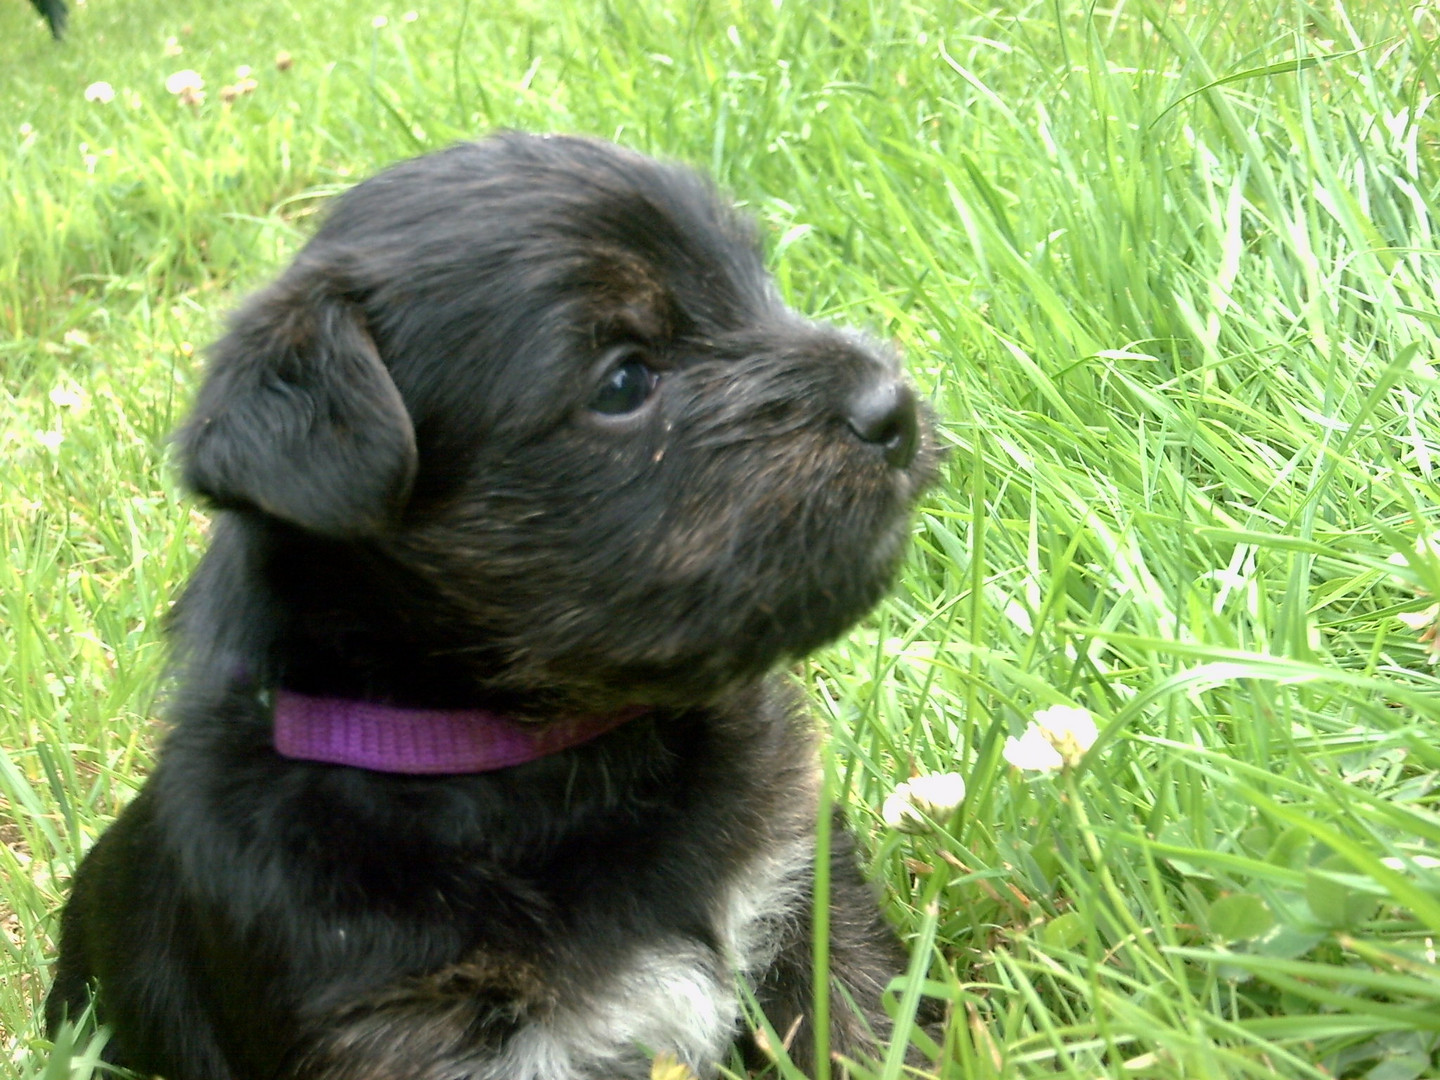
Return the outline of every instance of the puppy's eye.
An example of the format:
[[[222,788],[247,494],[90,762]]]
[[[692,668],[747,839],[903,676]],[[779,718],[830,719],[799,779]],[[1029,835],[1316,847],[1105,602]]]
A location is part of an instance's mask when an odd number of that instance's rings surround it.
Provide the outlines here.
[[[588,405],[593,411],[608,415],[624,415],[639,409],[649,398],[658,382],[658,376],[642,359],[632,356],[611,369],[607,374]]]

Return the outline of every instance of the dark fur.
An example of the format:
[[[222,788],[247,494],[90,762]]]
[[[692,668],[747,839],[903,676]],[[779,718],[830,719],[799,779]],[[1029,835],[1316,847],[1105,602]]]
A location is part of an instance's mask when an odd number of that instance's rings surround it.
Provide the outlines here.
[[[772,667],[836,637],[881,596],[901,555],[912,500],[933,474],[934,441],[889,358],[859,337],[801,319],[778,300],[749,230],[696,175],[595,141],[504,135],[404,163],[353,189],[281,278],[248,302],[218,347],[179,448],[186,482],[219,509],[210,548],[177,610],[175,724],[151,781],[81,866],[63,922],[60,963],[46,1012],[51,1026],[84,1007],[93,980],[116,1062],[175,1080],[289,1078],[431,1080],[479,1076],[518,1032],[605,1000],[641,949],[670,950],[723,968],[720,908],[813,832],[816,782],[812,730]],[[416,778],[284,760],[271,749],[269,701],[273,687],[410,705],[492,707],[534,720],[643,704],[651,711],[594,742],[527,765],[481,775]],[[832,882],[833,1048],[856,1055],[886,1026],[878,995],[901,961],[839,831]],[[805,1066],[812,1038],[800,1020],[812,1002],[807,883],[791,908],[761,913],[766,969],[752,974],[760,1004]],[[633,415],[602,415],[587,406],[616,356],[641,356],[661,374],[654,395]],[[584,1078],[646,1077],[649,1046]]]

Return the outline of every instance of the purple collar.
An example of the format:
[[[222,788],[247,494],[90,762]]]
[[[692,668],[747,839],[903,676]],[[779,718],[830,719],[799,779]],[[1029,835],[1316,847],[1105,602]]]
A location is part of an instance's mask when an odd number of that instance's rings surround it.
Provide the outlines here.
[[[572,718],[546,723],[520,721],[485,710],[419,709],[340,699],[312,697],[285,690],[275,691],[274,744],[279,754],[288,758],[357,767],[382,772],[419,775],[481,773],[526,763],[591,740],[640,715],[645,709],[632,708],[604,716]]]

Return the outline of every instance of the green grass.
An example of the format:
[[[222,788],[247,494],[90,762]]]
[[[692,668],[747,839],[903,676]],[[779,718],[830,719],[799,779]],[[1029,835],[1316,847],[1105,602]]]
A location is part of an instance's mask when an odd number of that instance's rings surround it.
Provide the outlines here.
[[[875,0],[727,3],[416,3],[417,20],[374,3],[209,5],[91,0],[57,49],[18,0],[0,7],[0,372],[0,530],[7,552],[0,589],[0,1038],[17,1077],[86,1077],[96,1044],[83,1032],[52,1051],[34,1022],[53,952],[55,917],[76,859],[143,781],[159,736],[160,620],[201,547],[203,519],[165,469],[165,445],[222,313],[296,250],[328,195],[386,162],[499,126],[591,132],[707,168],[764,223],[781,287],[801,310],[874,329],[898,342],[941,416],[952,452],[945,483],[923,505],[913,556],[892,602],[802,672],[834,734],[835,795],[867,838],[892,917],[917,945],[917,971],[952,1016],[930,1073],[942,1077],[1359,1077],[1406,1080],[1440,1071],[1440,807],[1440,684],[1416,633],[1396,618],[1440,596],[1440,558],[1415,554],[1415,540],[1440,527],[1440,193],[1436,12],[1395,3],[1009,3],[998,7]],[[1103,734],[1079,769],[1055,776],[1015,772],[999,753],[1038,708],[1059,702],[1092,709]],[[945,829],[918,838],[883,829],[876,808],[910,771],[961,771],[969,797]],[[164,92],[165,76],[187,66],[205,75],[209,100],[192,110]],[[218,94],[240,63],[254,66],[259,89],[227,107]],[[104,78],[118,91],[110,105],[84,101],[85,85]],[[854,1077],[902,1076],[897,1056]]]

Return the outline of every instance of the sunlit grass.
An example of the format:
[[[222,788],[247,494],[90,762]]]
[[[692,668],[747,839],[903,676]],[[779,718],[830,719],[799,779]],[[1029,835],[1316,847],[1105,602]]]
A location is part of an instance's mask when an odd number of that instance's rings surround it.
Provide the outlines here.
[[[1436,16],[1429,7],[1374,4],[1069,5],[729,4],[416,5],[416,16],[370,4],[172,7],[90,0],[56,49],[20,3],[0,7],[7,60],[0,67],[0,531],[7,549],[0,634],[1,1027],[19,1076],[38,1076],[52,1058],[33,1021],[53,951],[54,918],[76,859],[144,779],[159,735],[160,620],[200,548],[202,521],[164,467],[166,436],[184,406],[203,345],[235,298],[294,252],[328,195],[388,161],[499,126],[591,132],[705,167],[763,222],[782,289],[803,310],[874,329],[898,342],[945,423],[948,477],[922,508],[913,558],[892,602],[801,672],[834,732],[836,797],[868,839],[890,914],[918,947],[925,990],[951,1004],[934,1076],[1419,1078],[1440,1069],[1440,823],[1433,787],[1440,756],[1440,686],[1418,633],[1399,619],[1440,597],[1440,560],[1415,541],[1440,527],[1440,431]],[[1019,773],[1000,754],[1038,709],[1060,703],[1089,708],[1102,732],[1078,770]],[[878,807],[912,771],[963,774],[967,798],[946,828],[920,837],[883,828]],[[83,1031],[55,1051],[52,1075],[88,1075],[95,1045]],[[185,67],[204,76],[207,101],[194,109],[165,92],[166,76]],[[259,85],[226,105],[220,93],[243,63]],[[895,1080],[900,1056],[850,1073]],[[83,97],[97,79],[115,87],[110,104]]]

